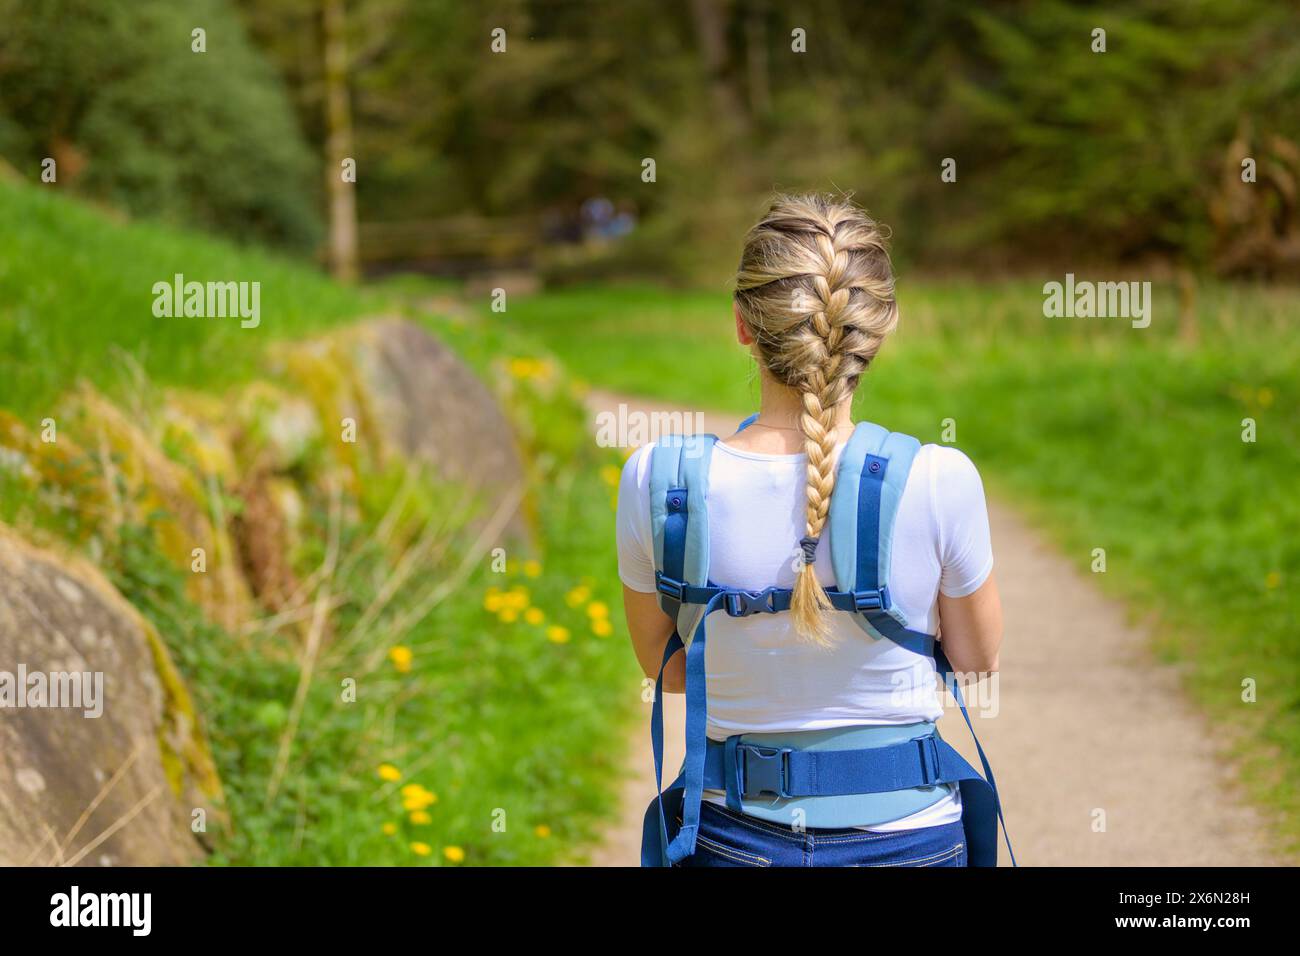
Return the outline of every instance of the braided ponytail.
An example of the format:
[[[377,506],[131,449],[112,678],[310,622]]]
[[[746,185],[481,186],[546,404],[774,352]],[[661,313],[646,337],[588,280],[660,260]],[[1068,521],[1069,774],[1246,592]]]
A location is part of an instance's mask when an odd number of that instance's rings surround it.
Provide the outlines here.
[[[843,402],[850,401],[859,379],[897,321],[892,272],[880,228],[852,202],[816,195],[777,197],[767,214],[747,235],[737,278],[735,299],[742,318],[754,336],[759,360],[777,381],[800,392],[802,404],[801,425],[807,457],[805,536],[798,542],[803,554],[790,607],[796,631],[807,641],[829,645],[829,600],[814,571],[815,549],[826,524],[835,477],[836,411]]]

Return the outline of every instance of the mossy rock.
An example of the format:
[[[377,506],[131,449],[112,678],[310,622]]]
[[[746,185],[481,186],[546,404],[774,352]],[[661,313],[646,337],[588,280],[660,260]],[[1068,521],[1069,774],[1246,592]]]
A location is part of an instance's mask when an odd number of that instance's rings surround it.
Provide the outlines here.
[[[512,428],[491,391],[456,354],[417,324],[399,319],[375,319],[311,341],[284,346],[276,354],[273,367],[313,400],[324,428],[324,442],[337,461],[351,470],[355,482],[400,462],[412,461],[427,467],[436,479],[477,491],[472,522],[488,521],[499,510],[515,515],[506,524],[506,534],[527,535],[518,504],[525,485],[525,471]],[[356,422],[356,441],[345,441],[339,424],[347,417]]]
[[[0,409],[0,469],[20,481],[31,494],[33,502],[50,511],[71,509],[76,515],[75,527],[78,540],[84,540],[108,513],[108,491],[92,455],[55,424],[54,441],[44,441],[34,426],[30,427],[7,411]]]
[[[0,728],[0,865],[78,863],[85,865],[179,865],[201,859],[205,834],[227,825],[221,784],[189,692],[158,635],[95,568],[82,559],[35,547],[0,524],[0,669],[16,676],[20,662],[29,673],[85,673],[102,675],[101,695],[94,706],[17,708],[8,700]],[[16,693],[15,682],[0,675],[0,695]],[[204,831],[196,833],[194,823],[201,817]]]
[[[129,522],[149,526],[162,553],[187,575],[187,593],[212,621],[233,632],[253,616],[253,605],[228,528],[227,500],[215,475],[205,476],[175,461],[164,452],[159,441],[145,430],[146,423],[133,422],[122,410],[88,386],[82,386],[73,404],[72,429],[81,442],[100,451],[97,457],[107,487],[114,489],[114,499],[107,504],[111,515],[104,533],[112,538],[115,526]],[[203,549],[203,571],[195,571],[195,549]]]

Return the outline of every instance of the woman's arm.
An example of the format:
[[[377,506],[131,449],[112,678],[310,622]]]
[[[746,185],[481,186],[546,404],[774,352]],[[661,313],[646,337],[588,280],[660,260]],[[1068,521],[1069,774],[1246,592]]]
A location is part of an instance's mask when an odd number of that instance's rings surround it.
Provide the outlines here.
[[[666,645],[675,629],[675,623],[659,606],[656,593],[646,593],[633,590],[624,585],[623,592],[625,613],[635,653],[643,672],[652,679],[657,677]],[[664,670],[664,691],[670,693],[683,693],[685,689],[685,657],[679,651]]]
[[[950,597],[940,592],[938,600],[941,632],[941,646],[955,672],[969,674],[993,672],[998,670],[1003,627],[1002,607],[994,575],[990,572],[983,584],[972,593],[958,598]]]

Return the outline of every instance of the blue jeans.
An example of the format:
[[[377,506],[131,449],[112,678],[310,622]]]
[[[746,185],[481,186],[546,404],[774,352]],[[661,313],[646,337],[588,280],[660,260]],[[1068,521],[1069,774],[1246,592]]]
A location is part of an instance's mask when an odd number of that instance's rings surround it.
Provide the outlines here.
[[[961,822],[915,829],[880,833],[854,829],[829,829],[809,828],[801,832],[739,813],[717,804],[702,803],[696,852],[676,865],[682,867],[721,867],[754,866],[813,867],[855,866],[962,867],[967,865],[964,832]]]

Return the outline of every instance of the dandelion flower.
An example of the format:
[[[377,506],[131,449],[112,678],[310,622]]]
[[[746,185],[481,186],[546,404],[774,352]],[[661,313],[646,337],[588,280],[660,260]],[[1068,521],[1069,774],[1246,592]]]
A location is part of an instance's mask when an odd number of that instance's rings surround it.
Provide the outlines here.
[[[377,769],[377,773],[382,780],[390,782],[395,782],[401,779],[401,771],[393,765],[385,763],[380,765]]]
[[[531,607],[526,610],[524,614],[524,620],[531,625],[539,625],[544,621],[545,615],[539,608]]]
[[[587,614],[594,619],[607,619],[609,615],[609,611],[608,607],[604,602],[598,601],[592,601],[587,607]]]
[[[381,828],[384,835],[389,836],[395,835],[397,831],[397,827],[396,823],[390,822],[385,822]]]
[[[402,788],[403,809],[409,812],[421,811],[438,802],[438,795],[417,784],[412,784]]]
[[[543,839],[548,839],[551,835],[551,829],[546,825],[542,824],[535,827],[534,832],[537,837]]]
[[[429,825],[432,821],[432,817],[427,811],[421,810],[417,810],[410,813],[409,819],[412,824],[419,825]]]
[[[417,841],[410,844],[410,848],[416,855],[423,856],[428,856],[432,851],[431,847],[426,843]]]
[[[460,846],[448,846],[443,849],[443,854],[446,859],[453,863],[459,863],[464,861],[466,853]]]
[[[390,659],[399,673],[409,673],[413,657],[413,653],[409,647],[398,645],[390,649],[389,654]]]
[[[593,620],[591,624],[592,630],[597,636],[606,637],[612,633],[612,627],[608,619],[601,618]]]
[[[570,590],[566,595],[565,599],[566,603],[569,607],[576,608],[587,600],[590,596],[590,590],[586,586],[580,585]]]
[[[546,637],[552,642],[561,644],[569,642],[570,637],[570,631],[565,627],[557,625],[552,625],[546,629]]]
[[[523,565],[523,573],[530,578],[536,578],[540,576],[542,572],[542,567],[539,561],[533,560],[528,560]]]

